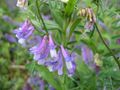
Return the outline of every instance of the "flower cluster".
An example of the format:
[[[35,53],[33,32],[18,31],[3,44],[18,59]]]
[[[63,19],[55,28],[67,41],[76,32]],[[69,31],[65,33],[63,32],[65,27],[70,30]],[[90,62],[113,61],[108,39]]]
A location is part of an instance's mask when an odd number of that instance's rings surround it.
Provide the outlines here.
[[[96,22],[96,17],[92,9],[93,8],[85,8],[80,10],[79,9],[78,15],[80,15],[86,17],[88,21],[86,22],[85,27],[86,30],[93,30],[94,23]]]
[[[29,20],[27,19],[28,20],[24,20],[26,21],[20,26],[21,27],[13,31],[16,35],[16,37],[18,38],[18,42],[21,44],[24,44],[26,39],[28,39],[32,34],[34,30],[34,28]]]
[[[58,71],[58,74],[61,75],[63,74],[63,66],[66,66],[68,72],[68,76],[72,76],[74,74],[76,66],[75,63],[75,56],[73,54],[69,54],[67,50],[62,46],[64,45],[61,45],[58,49],[58,53],[57,50],[57,45],[55,45],[54,40],[53,42],[52,35],[50,34],[48,35],[44,35],[41,40],[37,40],[36,45],[29,48],[30,52],[30,53],[34,55],[34,60],[36,60],[38,64],[43,65],[47,67],[48,67],[48,68],[50,72],[57,71]],[[18,37],[18,42],[23,45],[24,44],[29,41],[33,43],[34,41],[35,43],[34,39],[32,42],[32,38],[31,41],[30,38],[30,37],[34,36],[33,34],[34,28],[30,21],[27,19],[18,29],[14,30],[14,34],[15,32],[17,39]],[[64,62],[65,60],[65,64],[67,65],[64,65]],[[32,43],[27,43],[29,44],[27,45],[31,44]],[[64,61],[63,60],[64,58]]]
[[[64,48],[65,46],[61,44],[62,45],[56,45],[52,37],[52,32],[50,35],[48,31],[44,36],[40,37],[36,40],[34,39],[36,38],[35,35],[33,35],[34,28],[30,21],[30,20],[27,19],[18,29],[14,30],[14,34],[15,32],[17,39],[18,37],[18,42],[24,46],[29,46],[30,55],[31,54],[32,54],[34,59],[38,64],[46,66],[49,70],[51,72],[57,71],[59,76],[63,74],[63,69],[65,66],[68,76],[72,76],[74,73],[76,68],[75,59],[75,55],[74,53],[70,54],[68,50]],[[92,9],[93,8],[84,8],[86,9],[81,9],[78,13],[79,15],[84,16],[86,17],[88,21],[85,26],[86,29],[92,30],[93,28],[94,23],[96,22],[96,18],[94,13]],[[84,45],[83,44],[82,50],[81,48],[82,52],[83,59],[84,59],[86,64],[90,64],[92,60],[92,64],[93,62],[93,54],[91,50]],[[18,0],[17,5],[17,6],[21,7],[25,7],[25,5],[29,2],[26,0]],[[66,2],[70,1],[68,0],[62,0],[60,1]],[[32,39],[29,38],[33,37],[32,38]],[[45,17],[44,18],[45,20]]]

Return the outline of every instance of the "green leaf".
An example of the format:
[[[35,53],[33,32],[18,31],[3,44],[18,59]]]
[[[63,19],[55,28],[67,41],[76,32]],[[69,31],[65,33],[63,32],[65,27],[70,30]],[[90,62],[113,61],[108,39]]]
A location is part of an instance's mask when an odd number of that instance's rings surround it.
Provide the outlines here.
[[[96,77],[95,73],[93,73],[83,61],[78,60],[77,63],[77,70],[79,74],[80,80],[81,89],[79,90],[96,90]],[[86,86],[87,84],[87,88]],[[91,84],[91,82],[92,82],[92,83]]]
[[[82,42],[88,45],[94,52],[98,51],[96,46],[92,39],[81,39],[81,43]]]
[[[82,33],[79,31],[75,31],[73,32],[77,35],[81,35]]]
[[[52,9],[51,12],[52,15],[57,24],[61,27],[63,27],[63,20],[61,12],[57,10]]]
[[[75,44],[77,41],[71,41],[66,44],[68,45]]]
[[[70,32],[69,37],[70,38],[75,29],[80,22],[80,19],[76,19],[78,20],[75,20],[70,28]]]
[[[76,0],[69,0],[65,9],[65,14],[66,16],[70,16],[72,13],[74,9],[75,3],[76,5]]]
[[[56,23],[61,27],[63,27],[63,16],[62,11],[57,7],[59,7],[58,2],[49,1],[49,6],[51,13],[52,16]]]
[[[55,76],[53,73],[49,72],[47,68],[43,66],[37,65],[36,66],[36,67],[40,74],[43,79],[44,79],[49,83],[57,90],[62,90],[60,82],[57,81],[57,77],[56,79]]]

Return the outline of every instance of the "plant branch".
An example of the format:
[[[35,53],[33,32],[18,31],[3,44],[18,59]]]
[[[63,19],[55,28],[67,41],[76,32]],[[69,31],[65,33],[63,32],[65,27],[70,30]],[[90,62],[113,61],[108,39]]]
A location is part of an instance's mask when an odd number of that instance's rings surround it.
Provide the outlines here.
[[[120,70],[120,63],[116,57],[115,56],[111,49],[109,47],[104,40],[95,22],[95,26],[98,33],[103,43],[108,50],[111,54],[113,57],[119,68]]]
[[[40,18],[41,19],[43,26],[47,34],[48,34],[48,30],[47,29],[44,21],[40,12],[38,1],[40,0],[36,0],[36,5],[38,13],[38,18],[40,22]]]

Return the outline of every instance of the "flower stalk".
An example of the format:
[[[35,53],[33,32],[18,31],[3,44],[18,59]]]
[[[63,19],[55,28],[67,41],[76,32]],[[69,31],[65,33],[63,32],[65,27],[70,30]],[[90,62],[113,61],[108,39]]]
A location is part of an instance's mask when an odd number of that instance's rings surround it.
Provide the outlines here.
[[[36,0],[36,5],[38,13],[38,17],[39,21],[42,21],[42,23],[47,35],[48,35],[48,31],[44,21],[40,12],[39,6],[39,2],[38,1],[40,0]]]
[[[113,57],[119,68],[120,70],[120,63],[112,51],[106,43],[103,38],[98,28],[96,23],[94,24],[98,33],[100,37],[100,38],[105,46],[111,54]]]

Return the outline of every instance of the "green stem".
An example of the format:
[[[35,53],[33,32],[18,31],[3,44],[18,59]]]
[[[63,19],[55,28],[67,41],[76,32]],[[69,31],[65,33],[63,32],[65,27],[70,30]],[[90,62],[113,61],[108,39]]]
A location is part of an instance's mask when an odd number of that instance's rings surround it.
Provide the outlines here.
[[[48,31],[44,21],[40,12],[38,1],[40,0],[36,0],[36,5],[38,13],[38,18],[40,22],[40,18],[41,19],[43,26],[47,34],[48,34]]]
[[[67,21],[67,20],[66,18],[63,26],[62,39],[63,44],[66,48],[66,42],[67,38],[66,33],[67,35],[67,28],[69,24]]]
[[[115,56],[111,49],[109,47],[104,40],[95,22],[95,26],[98,33],[103,43],[108,50],[111,54],[113,57],[119,68],[120,70],[120,64],[118,60]]]

